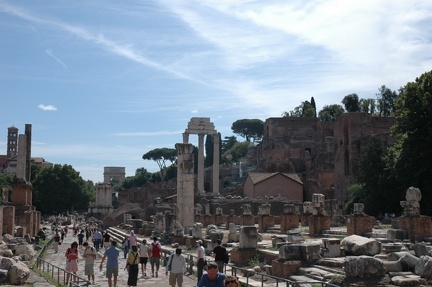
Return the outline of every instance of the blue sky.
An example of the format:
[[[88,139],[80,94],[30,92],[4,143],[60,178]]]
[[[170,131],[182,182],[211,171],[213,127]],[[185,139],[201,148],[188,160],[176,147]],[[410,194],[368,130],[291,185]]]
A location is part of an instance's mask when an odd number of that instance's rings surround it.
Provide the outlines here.
[[[209,117],[223,137],[232,135],[231,124],[237,119],[278,117],[285,111],[289,111],[313,96],[319,111],[324,105],[339,104],[345,95],[356,92],[360,98],[375,98],[379,87],[385,85],[394,91],[432,68],[432,1],[385,0],[381,1],[355,0],[298,1],[174,0],[169,1],[59,0],[54,1],[0,0],[0,106],[1,110],[0,133],[0,154],[6,154],[7,128],[14,125],[24,134],[24,124],[31,123],[33,128],[32,156],[45,158],[48,162],[72,165],[84,178],[98,182],[103,181],[103,166],[125,166],[127,176],[132,176],[137,168],[144,167],[153,172],[158,169],[154,162],[142,160],[142,155],[154,148],[171,147],[182,140],[182,133],[191,117]],[[190,136],[190,143],[197,144],[197,136]]]

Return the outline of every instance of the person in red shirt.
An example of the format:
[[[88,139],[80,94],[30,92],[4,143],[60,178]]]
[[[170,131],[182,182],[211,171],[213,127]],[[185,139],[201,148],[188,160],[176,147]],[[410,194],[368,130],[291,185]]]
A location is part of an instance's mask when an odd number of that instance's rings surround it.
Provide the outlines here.
[[[71,273],[76,274],[78,270],[78,244],[75,240],[71,245],[71,247],[67,249],[65,255],[67,259],[66,267],[65,270],[67,271],[66,276],[66,285],[68,284]]]
[[[150,244],[149,249],[151,267],[152,273],[152,277],[154,277],[155,275],[155,270],[156,272],[156,276],[157,278],[160,265],[160,259],[162,255],[162,250],[161,245],[158,241],[157,237],[153,237],[153,242]],[[155,269],[155,264],[156,266],[156,270]]]

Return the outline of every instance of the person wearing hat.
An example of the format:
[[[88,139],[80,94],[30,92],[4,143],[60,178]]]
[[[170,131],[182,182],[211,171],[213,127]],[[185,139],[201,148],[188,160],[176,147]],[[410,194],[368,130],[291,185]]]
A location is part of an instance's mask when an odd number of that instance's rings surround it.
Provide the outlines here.
[[[197,271],[197,281],[200,282],[201,276],[203,275],[203,271],[205,264],[206,266],[205,257],[205,251],[203,245],[203,241],[201,240],[199,240],[196,242],[197,246],[197,257],[196,261]]]
[[[209,262],[207,265],[207,273],[202,275],[202,276],[198,283],[197,287],[214,286],[224,286],[224,281],[225,283],[226,276],[224,273],[220,273],[218,269],[218,266],[216,262]]]

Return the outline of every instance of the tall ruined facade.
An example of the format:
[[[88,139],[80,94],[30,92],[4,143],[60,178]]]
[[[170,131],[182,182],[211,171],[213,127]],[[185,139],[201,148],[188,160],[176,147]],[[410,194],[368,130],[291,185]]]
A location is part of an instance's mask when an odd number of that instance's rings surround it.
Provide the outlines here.
[[[379,136],[386,145],[392,144],[394,140],[390,135],[390,129],[397,121],[392,117],[377,117],[364,113],[348,113],[341,116],[334,122],[322,122],[317,118],[288,117],[284,118],[270,118],[265,121],[263,139],[258,152],[258,165],[257,170],[265,172],[278,172],[297,173],[303,181],[304,187],[304,199],[311,202],[313,193],[323,193],[327,199],[337,199],[342,206],[348,198],[347,190],[352,184],[357,171],[355,167],[355,163],[361,151],[362,147],[366,145],[370,137]]]

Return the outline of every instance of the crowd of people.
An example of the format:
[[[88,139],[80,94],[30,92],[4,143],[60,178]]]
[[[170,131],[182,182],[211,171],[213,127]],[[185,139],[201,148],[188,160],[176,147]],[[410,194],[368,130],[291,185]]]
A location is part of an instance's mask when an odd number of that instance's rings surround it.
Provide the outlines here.
[[[102,258],[99,267],[102,271],[105,261],[106,275],[109,287],[116,287],[117,283],[119,268],[119,258],[121,251],[116,241],[112,239],[108,231],[102,231],[97,228],[86,226],[82,228],[73,225],[72,230],[73,236],[77,238],[65,252],[66,262],[65,270],[67,271],[65,284],[68,284],[72,274],[77,274],[79,264],[77,263],[80,256],[84,259],[84,273],[87,277],[89,282],[95,282],[95,276],[94,269],[98,251],[104,249]],[[147,264],[150,263],[152,277],[158,277],[159,273],[162,254],[162,247],[156,236],[152,238],[153,242],[148,243],[145,238],[140,242],[132,230],[130,235],[124,237],[121,246],[123,256],[126,261],[124,268],[128,270],[128,277],[127,284],[129,287],[136,286],[140,272],[142,278],[147,278]],[[205,259],[205,252],[202,240],[197,240],[197,287],[212,286],[221,286],[236,287],[240,285],[237,279],[231,276],[226,276],[223,272],[226,250],[221,244],[220,240],[217,241],[217,245],[213,251],[214,262],[207,262]],[[177,286],[182,287],[183,281],[183,276],[186,275],[186,260],[182,253],[182,248],[176,248],[175,252],[169,256],[165,270],[166,276],[169,276],[169,284],[173,287]],[[58,246],[62,244],[70,229],[67,225],[61,228],[57,225],[53,225],[54,234],[53,246],[55,253],[59,252]]]

